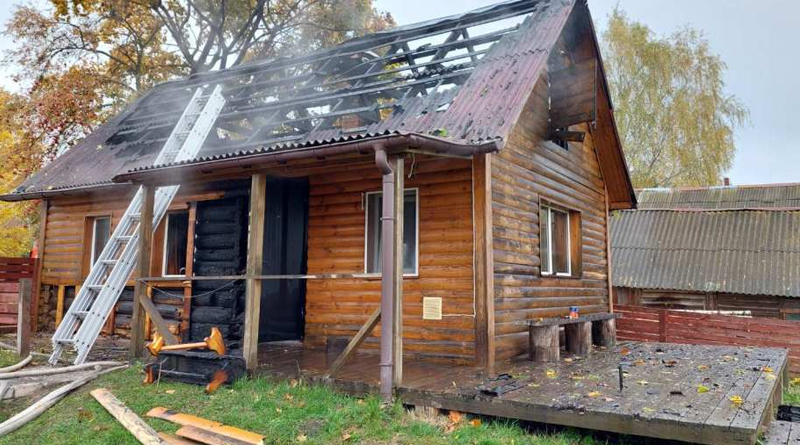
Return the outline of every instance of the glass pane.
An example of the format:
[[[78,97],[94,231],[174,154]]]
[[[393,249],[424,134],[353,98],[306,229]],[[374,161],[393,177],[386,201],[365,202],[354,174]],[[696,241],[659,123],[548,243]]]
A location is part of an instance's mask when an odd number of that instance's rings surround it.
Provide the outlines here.
[[[185,275],[188,234],[188,212],[181,212],[168,214],[167,226],[167,230],[165,242],[164,269],[164,275]]]
[[[565,274],[569,273],[569,244],[568,221],[568,217],[567,213],[554,210],[551,210],[552,243],[553,255],[553,268],[555,273],[561,273]]]
[[[110,217],[101,217],[99,218],[95,218],[93,230],[92,265],[99,257],[110,236]]]
[[[540,230],[540,248],[541,270],[544,274],[552,273],[551,264],[550,239],[550,210],[544,206],[541,213]]]
[[[403,269],[405,274],[413,274],[417,272],[417,190],[406,190],[404,202],[403,253]]]
[[[381,224],[380,217],[382,209],[382,194],[367,194],[367,244],[366,273],[381,273]]]

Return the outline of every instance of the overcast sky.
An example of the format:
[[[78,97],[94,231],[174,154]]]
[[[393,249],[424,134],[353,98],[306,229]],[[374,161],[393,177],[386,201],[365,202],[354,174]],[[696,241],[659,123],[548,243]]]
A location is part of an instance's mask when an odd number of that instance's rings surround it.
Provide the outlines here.
[[[800,132],[794,126],[799,124],[794,115],[800,101],[800,61],[795,44],[800,40],[800,29],[794,22],[800,14],[800,0],[589,0],[590,9],[598,26],[598,32],[602,32],[608,14],[617,3],[632,19],[645,23],[658,34],[665,35],[687,24],[704,31],[714,51],[719,54],[729,67],[725,75],[728,93],[736,95],[751,111],[751,123],[736,132],[737,152],[733,167],[728,174],[734,184],[800,182]],[[461,12],[497,2],[493,0],[375,0],[379,9],[391,12],[399,24],[406,24]],[[0,67],[0,85],[13,88],[8,71]],[[12,8],[0,8],[0,21],[6,23]],[[0,49],[8,48],[12,42],[0,35]]]

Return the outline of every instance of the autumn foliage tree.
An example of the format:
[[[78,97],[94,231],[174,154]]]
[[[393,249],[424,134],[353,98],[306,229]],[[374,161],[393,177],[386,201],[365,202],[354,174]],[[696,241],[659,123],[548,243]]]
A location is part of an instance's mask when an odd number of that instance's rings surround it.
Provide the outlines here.
[[[722,174],[731,167],[735,153],[734,130],[748,120],[748,112],[735,96],[726,93],[723,76],[726,66],[719,56],[711,52],[708,41],[696,30],[686,27],[667,37],[658,37],[646,26],[631,20],[618,8],[609,17],[607,27],[602,37],[605,68],[615,107],[615,116],[634,186],[638,188],[648,187],[698,186],[719,184]]]

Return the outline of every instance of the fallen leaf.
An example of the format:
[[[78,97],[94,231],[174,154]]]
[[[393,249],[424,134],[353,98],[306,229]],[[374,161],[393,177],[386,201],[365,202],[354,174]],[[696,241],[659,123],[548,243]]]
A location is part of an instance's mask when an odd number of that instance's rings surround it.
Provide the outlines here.
[[[765,378],[770,381],[772,381],[776,380],[776,376],[772,373],[765,373]]]
[[[637,384],[644,386],[649,384],[649,382],[645,380],[640,380],[636,382],[638,383]]]
[[[307,441],[307,436],[303,434],[301,434],[296,437],[297,442],[302,443]]]
[[[458,423],[462,421],[463,419],[463,415],[461,412],[457,411],[450,411],[448,415],[449,420],[454,423]]]
[[[546,369],[546,375],[547,377],[552,379],[557,377],[557,373],[556,371],[552,369],[548,369],[547,371]]]
[[[358,399],[356,403],[359,405],[364,405],[365,403],[363,399]]]
[[[762,369],[763,372],[768,373],[772,373],[774,369],[768,366],[764,366]]]
[[[701,384],[699,386],[698,384],[697,392],[700,393],[705,393],[709,391],[709,388]]]
[[[627,348],[623,348],[620,350],[620,354],[622,355],[626,355],[630,354],[630,350]]]
[[[641,366],[646,364],[646,362],[645,361],[641,359],[638,359],[633,362],[633,365],[637,366]]]
[[[644,407],[642,410],[645,412],[650,413],[655,412],[655,409],[650,408],[648,407]]]
[[[729,399],[733,404],[734,406],[738,407],[742,405],[743,404],[743,400],[741,396],[735,395],[733,397],[732,395]]]
[[[167,394],[174,394],[176,391],[173,389],[169,389],[164,392]]]
[[[280,408],[276,408],[276,412],[278,413],[282,413],[282,409]]]
[[[790,385],[794,386],[799,385],[800,385],[800,377],[795,377],[797,378],[792,378],[790,381]]]
[[[295,379],[291,379],[289,383],[289,385],[291,388],[295,388],[298,384],[298,381]]]
[[[474,427],[478,427],[481,426],[481,420],[479,419],[473,419],[469,422],[470,424],[470,425]]]
[[[666,367],[673,367],[678,364],[677,360],[665,360],[664,363]]]
[[[535,388],[541,387],[540,386],[540,384],[536,383],[530,383],[528,386]]]
[[[598,391],[594,391],[587,394],[588,397],[597,397],[601,395],[602,394]]]
[[[708,370],[710,366],[702,364],[697,366],[697,369],[701,371]]]
[[[293,396],[291,394],[287,393],[285,393],[283,398],[286,400],[293,400]]]
[[[344,441],[348,441],[351,437],[351,435],[347,433],[344,433],[341,438],[343,442]]]
[[[571,358],[566,358],[565,357],[564,362],[568,363],[572,363],[573,361],[573,359]]]

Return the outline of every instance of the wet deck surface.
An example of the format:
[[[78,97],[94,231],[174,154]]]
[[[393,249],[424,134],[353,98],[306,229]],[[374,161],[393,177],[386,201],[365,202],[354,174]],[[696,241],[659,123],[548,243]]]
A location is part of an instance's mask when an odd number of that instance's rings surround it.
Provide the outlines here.
[[[625,342],[610,350],[595,350],[588,358],[566,357],[556,363],[535,363],[525,360],[516,360],[498,367],[499,379],[490,379],[471,367],[407,359],[404,368],[404,382],[397,392],[406,404],[432,406],[479,414],[643,436],[710,444],[755,444],[760,429],[773,419],[773,409],[780,401],[787,353],[780,349]],[[262,372],[282,377],[302,375],[312,380],[319,379],[336,357],[321,350],[306,348],[299,344],[263,344],[259,352]],[[331,384],[341,390],[356,394],[378,391],[378,358],[376,354],[358,353],[349,361]],[[478,388],[491,389],[504,385],[510,390],[494,397],[483,392]],[[619,364],[624,370],[623,389],[619,389]]]

